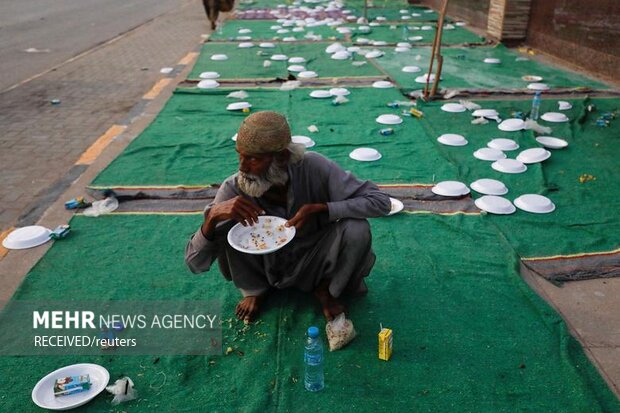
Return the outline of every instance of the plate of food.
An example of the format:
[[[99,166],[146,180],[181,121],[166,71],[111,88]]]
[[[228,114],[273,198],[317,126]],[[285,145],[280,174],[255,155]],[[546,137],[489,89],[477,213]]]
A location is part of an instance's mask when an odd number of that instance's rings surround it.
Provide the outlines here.
[[[286,219],[274,216],[258,216],[258,222],[251,226],[243,226],[240,222],[232,227],[228,234],[227,239],[230,245],[235,249],[241,252],[250,254],[261,255],[277,251],[289,243],[294,237],[296,231],[294,227],[285,227]]]

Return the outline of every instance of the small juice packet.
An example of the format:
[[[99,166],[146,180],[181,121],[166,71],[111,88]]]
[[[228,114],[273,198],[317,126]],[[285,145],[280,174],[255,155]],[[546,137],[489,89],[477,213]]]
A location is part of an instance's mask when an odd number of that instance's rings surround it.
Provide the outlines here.
[[[55,381],[53,389],[54,391],[54,396],[64,396],[84,391],[89,390],[91,386],[90,379],[88,374],[84,375],[74,376],[67,376],[63,378],[60,378]]]

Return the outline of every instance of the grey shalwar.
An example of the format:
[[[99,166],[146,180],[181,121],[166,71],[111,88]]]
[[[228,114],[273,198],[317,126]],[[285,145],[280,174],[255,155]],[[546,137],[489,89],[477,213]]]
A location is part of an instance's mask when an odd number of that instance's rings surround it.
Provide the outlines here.
[[[262,198],[250,198],[270,215],[291,219],[304,204],[327,203],[328,213],[312,214],[290,243],[274,253],[263,255],[254,255],[242,253],[232,248],[226,240],[227,231],[237,222],[226,221],[217,224],[213,240],[206,239],[199,228],[186,246],[185,262],[193,273],[208,271],[217,257],[222,275],[234,283],[244,296],[260,295],[272,287],[280,289],[294,287],[304,291],[312,291],[324,279],[329,279],[329,290],[332,296],[338,297],[345,288],[355,288],[374,266],[375,256],[371,248],[371,236],[368,222],[365,218],[382,216],[389,213],[391,204],[388,195],[380,191],[375,184],[368,181],[360,181],[349,172],[342,170],[338,165],[317,153],[307,152],[302,161],[288,166],[289,182],[286,208],[268,202]],[[244,194],[237,187],[235,174],[225,180],[219,189],[213,203],[206,207],[206,214],[213,205]]]

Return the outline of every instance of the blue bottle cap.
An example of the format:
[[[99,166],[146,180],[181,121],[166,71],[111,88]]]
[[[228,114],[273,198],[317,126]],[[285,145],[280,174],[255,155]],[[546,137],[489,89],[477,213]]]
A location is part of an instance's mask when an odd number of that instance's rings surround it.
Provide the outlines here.
[[[309,327],[307,332],[309,337],[311,338],[315,338],[318,337],[319,333],[319,329],[317,327],[313,326],[312,326],[310,327]]]

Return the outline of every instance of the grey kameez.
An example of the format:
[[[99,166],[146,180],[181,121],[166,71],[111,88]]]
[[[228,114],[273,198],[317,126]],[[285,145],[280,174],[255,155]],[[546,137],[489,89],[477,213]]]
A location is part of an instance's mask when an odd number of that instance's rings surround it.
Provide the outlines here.
[[[236,222],[228,221],[218,223],[213,240],[206,239],[199,228],[186,246],[185,261],[193,273],[208,271],[217,257],[223,276],[235,283],[244,296],[253,296],[261,294],[271,287],[280,288],[296,287],[304,291],[311,291],[325,278],[330,279],[329,287],[331,295],[337,298],[347,286],[354,287],[370,273],[376,257],[371,249],[371,238],[369,226],[365,218],[387,215],[390,210],[390,198],[371,182],[359,180],[333,162],[316,153],[307,152],[301,162],[288,165],[289,184],[286,208],[268,202],[262,198],[252,198],[267,214],[290,219],[304,204],[327,203],[328,214],[313,214],[297,233],[294,239],[282,249],[268,255],[249,255],[235,250],[226,242],[226,233]],[[244,194],[237,187],[235,174],[227,179],[218,190],[214,202],[205,208],[206,213],[213,205]]]

